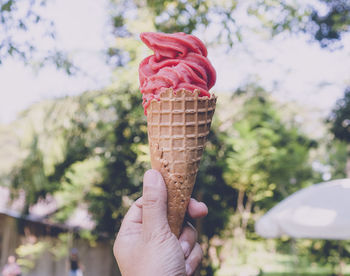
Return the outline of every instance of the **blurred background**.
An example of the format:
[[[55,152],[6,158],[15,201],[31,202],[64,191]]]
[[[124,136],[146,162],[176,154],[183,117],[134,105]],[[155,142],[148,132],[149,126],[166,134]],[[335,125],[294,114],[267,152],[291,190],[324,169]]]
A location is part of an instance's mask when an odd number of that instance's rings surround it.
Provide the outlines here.
[[[194,197],[208,204],[209,216],[194,223],[199,232],[205,257],[198,275],[343,275],[350,272],[350,241],[295,239],[286,236],[276,239],[264,239],[255,234],[254,223],[268,210],[294,192],[319,182],[350,177],[350,2],[346,0],[257,0],[191,0],[183,1],[163,0],[0,0],[0,268],[6,276],[5,266],[18,266],[23,275],[67,275],[71,266],[78,265],[85,275],[120,275],[112,254],[113,240],[127,209],[140,194],[143,174],[150,166],[146,123],[138,87],[138,63],[152,53],[140,42],[139,33],[145,31],[184,32],[196,35],[208,45],[209,57],[217,71],[218,81],[212,90],[219,98],[214,121],[195,186]]]

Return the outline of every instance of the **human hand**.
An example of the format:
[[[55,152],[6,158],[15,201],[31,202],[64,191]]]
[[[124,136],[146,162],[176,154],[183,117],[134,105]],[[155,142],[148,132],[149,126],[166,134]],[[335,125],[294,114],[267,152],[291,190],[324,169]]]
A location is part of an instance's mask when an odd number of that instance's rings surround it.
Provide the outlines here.
[[[203,253],[201,248],[197,242],[197,233],[193,226],[187,224],[183,229],[179,239],[171,232],[167,219],[167,193],[165,184],[161,175],[157,170],[149,170],[144,174],[143,191],[143,196],[134,202],[125,216],[115,242],[114,247],[114,253],[121,272],[123,276],[175,276],[192,275],[200,263],[203,257]],[[206,216],[208,211],[207,207],[204,203],[191,199],[188,208],[188,213],[191,218],[200,218]]]

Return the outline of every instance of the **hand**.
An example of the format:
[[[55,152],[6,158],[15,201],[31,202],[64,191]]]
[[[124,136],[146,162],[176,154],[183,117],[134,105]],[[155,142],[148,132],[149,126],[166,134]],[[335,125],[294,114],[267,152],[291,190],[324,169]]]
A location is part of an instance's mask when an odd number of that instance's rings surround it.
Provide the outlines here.
[[[202,260],[203,254],[201,247],[197,242],[197,233],[193,226],[187,224],[183,229],[179,239],[171,232],[167,219],[167,193],[165,184],[162,177],[158,171],[154,170],[148,170],[144,176],[143,191],[143,196],[134,202],[126,214],[115,242],[114,247],[114,253],[121,272],[123,276],[175,276],[192,275]],[[188,208],[188,213],[191,218],[200,218],[207,215],[208,209],[204,203],[191,199]]]

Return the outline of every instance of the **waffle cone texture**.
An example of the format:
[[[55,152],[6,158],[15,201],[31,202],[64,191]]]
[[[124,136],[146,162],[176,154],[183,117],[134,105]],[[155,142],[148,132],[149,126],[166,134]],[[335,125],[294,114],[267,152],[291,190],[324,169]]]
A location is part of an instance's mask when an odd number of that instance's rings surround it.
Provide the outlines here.
[[[168,221],[172,232],[179,237],[185,215],[192,192],[199,167],[201,158],[205,147],[216,105],[216,96],[206,97],[200,97],[197,91],[180,90],[175,93],[172,89],[164,89],[160,95],[160,100],[152,100],[147,110],[148,137],[149,141],[152,168],[158,170],[163,177],[167,187],[168,203],[167,211],[168,215]]]

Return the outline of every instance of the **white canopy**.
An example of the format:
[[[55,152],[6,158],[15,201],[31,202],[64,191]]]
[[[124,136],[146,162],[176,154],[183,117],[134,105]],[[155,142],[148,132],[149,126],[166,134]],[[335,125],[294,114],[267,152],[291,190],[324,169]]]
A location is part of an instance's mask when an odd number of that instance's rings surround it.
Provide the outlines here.
[[[317,184],[301,190],[293,194],[278,204],[257,221],[255,225],[255,229],[258,234],[266,238],[274,238],[286,235],[296,238],[327,239],[342,240],[346,240],[350,239],[350,179],[341,179]]]

